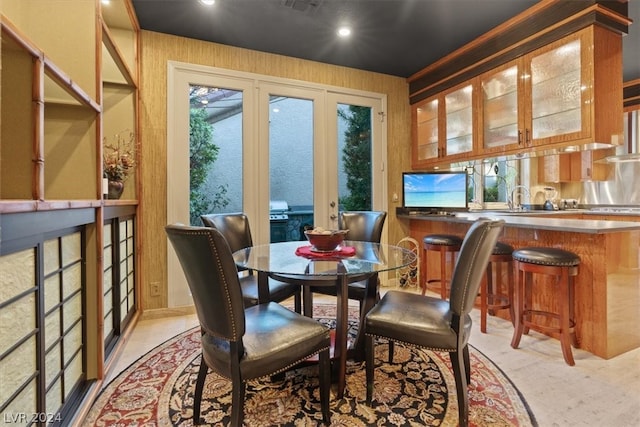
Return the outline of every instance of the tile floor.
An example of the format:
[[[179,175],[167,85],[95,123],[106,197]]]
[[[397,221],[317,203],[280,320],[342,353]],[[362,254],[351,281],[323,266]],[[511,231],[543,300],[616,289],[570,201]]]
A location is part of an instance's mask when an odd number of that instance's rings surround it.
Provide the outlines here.
[[[501,368],[521,392],[535,415],[540,427],[591,426],[608,426],[623,427],[640,426],[640,348],[605,361],[580,349],[574,349],[575,367],[570,367],[565,364],[558,341],[534,332],[522,338],[520,348],[515,350],[510,347],[512,331],[511,323],[495,317],[489,317],[487,334],[482,334],[479,329],[479,310],[474,310],[472,314],[474,322],[471,344],[487,356]],[[108,377],[105,384],[141,356],[170,337],[197,325],[196,315],[181,316],[139,321],[125,344]],[[316,301],[330,297],[316,296]]]

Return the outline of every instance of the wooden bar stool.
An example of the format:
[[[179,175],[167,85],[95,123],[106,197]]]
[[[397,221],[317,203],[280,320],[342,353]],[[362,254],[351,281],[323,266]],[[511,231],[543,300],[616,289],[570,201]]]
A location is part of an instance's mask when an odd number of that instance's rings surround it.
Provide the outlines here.
[[[514,300],[514,285],[513,262],[513,247],[505,243],[498,242],[494,248],[487,267],[485,279],[482,281],[480,293],[481,317],[481,332],[486,334],[486,328],[487,312],[493,316],[496,310],[509,309],[511,322],[515,325]],[[506,294],[503,288],[502,271],[503,264],[507,264],[507,273]],[[494,266],[496,272],[495,277],[493,274]]]
[[[425,295],[429,283],[440,282],[440,294],[442,299],[447,299],[447,292],[449,279],[447,279],[447,256],[450,255],[451,261],[451,270],[453,270],[455,263],[455,254],[460,251],[463,239],[455,235],[441,234],[433,234],[423,237],[423,245],[422,268],[424,280],[421,284],[422,291],[422,295]],[[435,251],[440,253],[440,278],[428,279],[427,268],[428,263],[427,258],[428,251]]]
[[[511,344],[514,349],[518,347],[523,333],[528,334],[529,328],[533,326],[540,330],[559,336],[564,359],[567,364],[571,366],[575,365],[572,353],[571,344],[578,348],[578,341],[575,333],[574,300],[574,277],[578,274],[579,256],[569,251],[555,248],[535,247],[517,249],[512,254],[518,274],[515,292],[516,305],[514,333]],[[532,308],[533,279],[533,274],[551,275],[556,277],[556,294],[558,298],[558,313]],[[536,316],[555,319],[556,326],[550,326],[534,322]]]

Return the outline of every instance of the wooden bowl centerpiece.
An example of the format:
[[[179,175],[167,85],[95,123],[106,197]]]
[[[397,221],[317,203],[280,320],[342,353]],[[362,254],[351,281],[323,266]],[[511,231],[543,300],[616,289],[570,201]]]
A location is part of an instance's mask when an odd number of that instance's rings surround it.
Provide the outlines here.
[[[305,230],[305,235],[312,246],[312,250],[320,252],[331,252],[337,250],[344,240],[346,233],[347,235],[348,230],[326,230],[320,227],[317,227],[312,230]]]

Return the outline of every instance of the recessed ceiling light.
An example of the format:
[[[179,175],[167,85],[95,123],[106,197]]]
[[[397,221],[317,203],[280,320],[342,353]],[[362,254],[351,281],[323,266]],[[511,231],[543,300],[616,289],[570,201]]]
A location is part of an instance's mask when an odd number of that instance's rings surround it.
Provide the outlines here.
[[[214,4],[215,4],[215,0],[200,0],[201,3],[205,5],[210,6]]]
[[[351,29],[347,27],[342,27],[338,29],[338,32],[337,32],[340,37],[348,37],[351,33]]]

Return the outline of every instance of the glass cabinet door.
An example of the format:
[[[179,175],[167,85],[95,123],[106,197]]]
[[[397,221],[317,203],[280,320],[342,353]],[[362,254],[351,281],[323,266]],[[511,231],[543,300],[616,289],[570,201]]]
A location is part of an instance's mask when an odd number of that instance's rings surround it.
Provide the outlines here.
[[[584,89],[584,83],[582,79],[581,48],[581,38],[572,37],[571,39],[551,45],[543,49],[541,53],[534,53],[530,59],[530,91],[531,95],[530,106],[530,127],[533,144],[539,145],[557,141],[559,136],[583,131],[584,124],[582,118],[582,93]]]
[[[446,138],[445,147],[446,156],[451,156],[471,152],[473,148],[473,84],[468,84],[445,95]]]
[[[516,146],[521,143],[521,136],[519,124],[521,109],[519,105],[519,80],[520,62],[503,67],[484,74],[480,79],[482,117],[482,150],[488,152],[501,151],[512,146]]]
[[[414,166],[429,159],[437,159],[440,153],[439,147],[438,110],[439,102],[437,98],[431,98],[413,107],[414,133],[415,131],[413,148],[414,150],[413,156]]]

